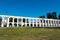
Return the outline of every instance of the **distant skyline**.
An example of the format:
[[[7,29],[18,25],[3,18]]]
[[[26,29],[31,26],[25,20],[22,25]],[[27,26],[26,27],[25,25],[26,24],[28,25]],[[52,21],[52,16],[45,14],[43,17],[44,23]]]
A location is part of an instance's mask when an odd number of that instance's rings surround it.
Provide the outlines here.
[[[57,12],[57,16],[58,15],[60,14],[60,0],[0,0],[0,14],[7,15],[22,16],[24,16],[28,17],[26,16],[31,17],[38,17],[44,15],[45,15],[45,18],[47,13]]]

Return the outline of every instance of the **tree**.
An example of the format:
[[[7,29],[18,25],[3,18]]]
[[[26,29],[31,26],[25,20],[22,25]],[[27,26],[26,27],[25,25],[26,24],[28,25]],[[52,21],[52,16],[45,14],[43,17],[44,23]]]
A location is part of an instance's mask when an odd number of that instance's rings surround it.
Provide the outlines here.
[[[60,15],[58,15],[58,19],[60,19]]]
[[[39,16],[39,18],[45,18],[45,16]]]
[[[49,19],[53,18],[52,17],[51,13],[47,13],[47,18]]]
[[[52,12],[52,19],[57,19],[57,17],[56,12]]]
[[[47,13],[47,18],[50,19],[57,19],[57,15],[56,12],[52,12],[52,15],[51,13]]]

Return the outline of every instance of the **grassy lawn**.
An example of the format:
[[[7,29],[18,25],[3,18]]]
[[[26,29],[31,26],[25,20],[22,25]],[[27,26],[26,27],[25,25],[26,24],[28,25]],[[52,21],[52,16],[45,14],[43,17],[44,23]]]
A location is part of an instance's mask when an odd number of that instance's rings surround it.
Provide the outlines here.
[[[57,29],[53,28],[55,29],[51,28],[53,29],[49,28],[23,28],[17,27],[19,28],[0,28],[0,40],[60,40],[60,29]]]

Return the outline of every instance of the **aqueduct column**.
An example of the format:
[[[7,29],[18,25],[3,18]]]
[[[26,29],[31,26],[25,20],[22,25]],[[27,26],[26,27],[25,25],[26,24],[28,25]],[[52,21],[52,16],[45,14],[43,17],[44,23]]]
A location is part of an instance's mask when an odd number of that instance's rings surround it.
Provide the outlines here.
[[[37,22],[38,19],[36,19],[36,27],[38,27],[37,24],[38,20]]]
[[[23,27],[23,18],[21,18],[21,27]]]
[[[25,19],[25,26],[26,28],[28,23],[26,22],[28,21],[26,17]]]
[[[9,27],[9,18],[8,16],[7,27]]]
[[[2,17],[2,23],[1,27],[4,27],[4,24],[3,26],[4,22],[4,17]]]
[[[48,25],[47,23],[48,27],[50,27],[49,20],[48,21]]]
[[[34,26],[34,19],[32,19],[33,21],[32,25],[33,23],[33,28]]]
[[[41,23],[39,18],[39,27],[41,27]]]

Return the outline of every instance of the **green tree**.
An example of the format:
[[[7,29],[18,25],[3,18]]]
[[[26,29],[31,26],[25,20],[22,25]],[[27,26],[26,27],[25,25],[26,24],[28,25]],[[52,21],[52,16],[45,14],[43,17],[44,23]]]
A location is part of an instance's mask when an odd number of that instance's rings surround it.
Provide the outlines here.
[[[60,15],[58,15],[58,19],[60,19]]]
[[[51,13],[47,13],[47,18],[49,19],[53,18],[52,17]]]
[[[52,12],[52,19],[57,19],[57,15],[56,12]]]
[[[45,18],[45,16],[39,16],[39,18]]]

